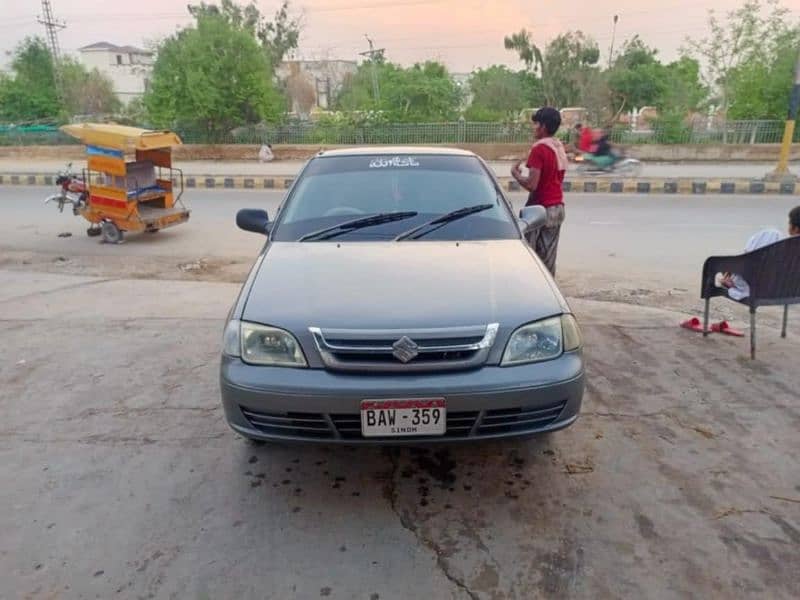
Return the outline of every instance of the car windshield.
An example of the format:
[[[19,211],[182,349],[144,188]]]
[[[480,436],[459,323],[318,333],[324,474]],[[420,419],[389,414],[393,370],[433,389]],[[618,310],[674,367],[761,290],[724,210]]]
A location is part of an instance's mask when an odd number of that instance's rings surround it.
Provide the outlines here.
[[[425,155],[361,155],[356,156],[322,157],[313,159],[302,173],[272,231],[271,238],[276,241],[391,241],[402,234],[445,215],[476,206],[491,206],[456,219],[450,219],[422,235],[409,238],[427,241],[457,241],[519,238],[519,233],[511,214],[490,176],[477,158],[469,156]],[[366,226],[346,227],[332,235],[313,235],[355,221]],[[363,218],[404,214],[402,218],[368,220]]]

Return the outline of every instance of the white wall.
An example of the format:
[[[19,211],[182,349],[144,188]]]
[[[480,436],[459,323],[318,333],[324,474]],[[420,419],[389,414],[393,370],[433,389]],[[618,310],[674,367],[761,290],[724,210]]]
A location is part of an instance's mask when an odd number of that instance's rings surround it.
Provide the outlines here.
[[[96,68],[111,79],[115,93],[122,102],[126,104],[135,98],[142,96],[146,89],[146,83],[150,76],[152,68],[152,57],[146,55],[124,54],[109,50],[89,50],[80,52],[80,60],[89,69]],[[117,57],[118,55],[122,64],[118,64]]]

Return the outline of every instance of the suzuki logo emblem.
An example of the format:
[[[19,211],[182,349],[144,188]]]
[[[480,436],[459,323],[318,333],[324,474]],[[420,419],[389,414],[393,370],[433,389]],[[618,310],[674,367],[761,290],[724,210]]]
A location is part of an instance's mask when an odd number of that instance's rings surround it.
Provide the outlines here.
[[[393,356],[403,363],[408,363],[419,355],[419,346],[412,340],[406,336],[403,336],[402,338],[393,344]]]

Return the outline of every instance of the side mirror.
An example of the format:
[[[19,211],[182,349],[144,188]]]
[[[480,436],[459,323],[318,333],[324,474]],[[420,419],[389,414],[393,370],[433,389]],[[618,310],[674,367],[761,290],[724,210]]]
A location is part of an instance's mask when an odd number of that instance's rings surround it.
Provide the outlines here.
[[[547,212],[544,206],[528,206],[521,209],[519,215],[520,224],[523,231],[525,233],[542,226],[546,223],[547,217]]]
[[[260,209],[242,209],[237,212],[236,219],[237,226],[243,230],[266,235],[268,234],[270,225],[267,212]]]

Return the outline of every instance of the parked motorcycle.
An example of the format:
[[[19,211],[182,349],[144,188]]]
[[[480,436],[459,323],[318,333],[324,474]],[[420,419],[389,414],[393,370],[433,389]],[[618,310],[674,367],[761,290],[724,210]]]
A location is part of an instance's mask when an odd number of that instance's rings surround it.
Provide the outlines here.
[[[60,213],[63,212],[65,204],[71,204],[73,214],[78,215],[81,207],[86,204],[87,187],[85,181],[71,171],[72,163],[68,163],[65,169],[59,172],[54,183],[60,187],[60,192],[47,198],[44,203],[56,202]]]

